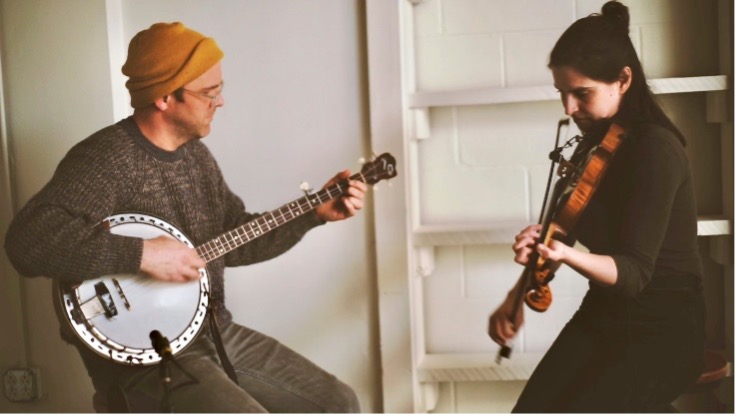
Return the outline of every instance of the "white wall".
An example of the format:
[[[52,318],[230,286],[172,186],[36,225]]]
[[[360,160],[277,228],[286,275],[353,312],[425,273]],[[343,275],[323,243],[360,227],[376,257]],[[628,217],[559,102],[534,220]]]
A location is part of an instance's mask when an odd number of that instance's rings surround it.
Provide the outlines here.
[[[5,74],[8,138],[14,163],[12,180],[18,208],[49,179],[57,163],[73,144],[126,113],[111,81],[120,82],[119,66],[128,41],[137,32],[158,21],[179,21],[216,39],[224,51],[225,105],[217,114],[212,133],[205,141],[217,158],[232,189],[244,199],[249,211],[268,211],[303,195],[297,185],[306,180],[316,189],[344,167],[356,171],[368,145],[363,33],[363,8],[360,1],[333,0],[207,1],[94,0],[56,1],[0,0],[2,49]],[[309,233],[299,245],[281,257],[263,264],[227,270],[227,303],[236,321],[275,337],[345,381],[357,391],[363,412],[379,412],[380,402],[375,278],[373,272],[372,207],[350,221],[327,225]],[[32,279],[10,287],[12,292],[2,296],[24,317],[6,321],[16,329],[25,326],[29,337],[20,347],[3,345],[1,368],[30,365],[41,368],[44,398],[29,404],[11,404],[0,398],[0,411],[39,412],[90,412],[92,391],[76,352],[60,342],[50,303],[48,279]],[[3,215],[3,232],[10,219]],[[9,267],[3,253],[3,268]],[[27,360],[22,346],[28,346]],[[17,308],[18,297],[25,303]]]
[[[7,130],[11,158],[15,164],[12,168],[11,186],[15,191],[15,204],[20,205],[29,199],[50,178],[57,163],[68,149],[75,143],[112,120],[111,98],[106,41],[106,32],[104,3],[86,0],[21,2],[3,0],[0,4],[0,22]],[[4,316],[0,322],[4,331],[20,327],[24,330],[4,337],[4,341],[14,340],[18,347],[3,353],[0,366],[3,372],[10,367],[32,366],[39,368],[46,395],[41,401],[25,404],[13,404],[0,396],[0,411],[14,412],[91,411],[91,385],[76,352],[61,342],[51,304],[50,281],[40,278],[21,282],[10,266],[3,252],[0,262],[9,275],[3,275],[3,287],[10,286],[0,296],[3,306],[19,306],[18,315]],[[3,212],[1,231],[3,235],[10,218]]]

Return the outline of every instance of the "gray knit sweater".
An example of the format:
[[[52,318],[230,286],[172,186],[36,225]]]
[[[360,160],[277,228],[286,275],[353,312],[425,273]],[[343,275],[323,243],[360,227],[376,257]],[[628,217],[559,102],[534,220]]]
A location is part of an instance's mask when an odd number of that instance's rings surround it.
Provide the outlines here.
[[[179,228],[197,246],[260,215],[247,213],[242,200],[230,191],[215,160],[205,145],[199,140],[191,141],[172,153],[155,146],[144,137],[131,117],[97,132],[73,147],[61,162],[49,183],[29,201],[13,220],[6,235],[5,248],[10,260],[19,273],[27,277],[44,276],[57,280],[85,280],[113,274],[138,273],[143,249],[143,239],[115,235],[100,226],[100,222],[109,215],[125,212],[138,212],[156,216]],[[231,321],[231,315],[226,308],[224,292],[224,267],[250,264],[276,257],[295,245],[309,229],[321,224],[320,218],[311,212],[209,263],[207,267],[211,283],[211,303],[221,326]]]

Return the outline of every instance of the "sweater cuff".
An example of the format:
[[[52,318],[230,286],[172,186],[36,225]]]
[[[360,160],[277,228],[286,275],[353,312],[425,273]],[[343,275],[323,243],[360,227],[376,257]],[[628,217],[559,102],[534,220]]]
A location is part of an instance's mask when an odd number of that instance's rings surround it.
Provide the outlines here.
[[[140,238],[114,235],[111,244],[111,248],[109,254],[116,254],[117,256],[113,257],[109,260],[110,266],[110,271],[116,271],[127,274],[139,274],[143,254],[143,248],[144,240]]]
[[[311,228],[314,227],[326,224],[328,222],[326,221],[321,219],[317,214],[315,210],[313,210],[309,215],[307,218],[309,218],[309,223],[311,226]]]

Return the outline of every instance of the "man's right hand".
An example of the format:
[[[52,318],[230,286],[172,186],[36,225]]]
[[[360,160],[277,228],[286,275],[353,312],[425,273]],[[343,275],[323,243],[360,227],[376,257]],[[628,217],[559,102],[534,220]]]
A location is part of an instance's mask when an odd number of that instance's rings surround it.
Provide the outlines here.
[[[205,261],[199,257],[196,250],[172,238],[163,236],[152,239],[144,240],[143,253],[140,267],[140,271],[147,274],[156,280],[175,282],[185,282],[199,279],[200,275],[198,270],[206,265]]]

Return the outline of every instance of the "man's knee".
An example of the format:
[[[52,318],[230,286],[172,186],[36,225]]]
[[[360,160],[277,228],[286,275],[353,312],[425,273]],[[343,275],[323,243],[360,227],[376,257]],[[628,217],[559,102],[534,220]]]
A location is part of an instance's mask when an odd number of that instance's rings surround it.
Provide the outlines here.
[[[358,398],[354,390],[348,385],[340,381],[337,381],[334,402],[329,406],[329,410],[326,412],[341,413],[360,413],[360,407]]]

